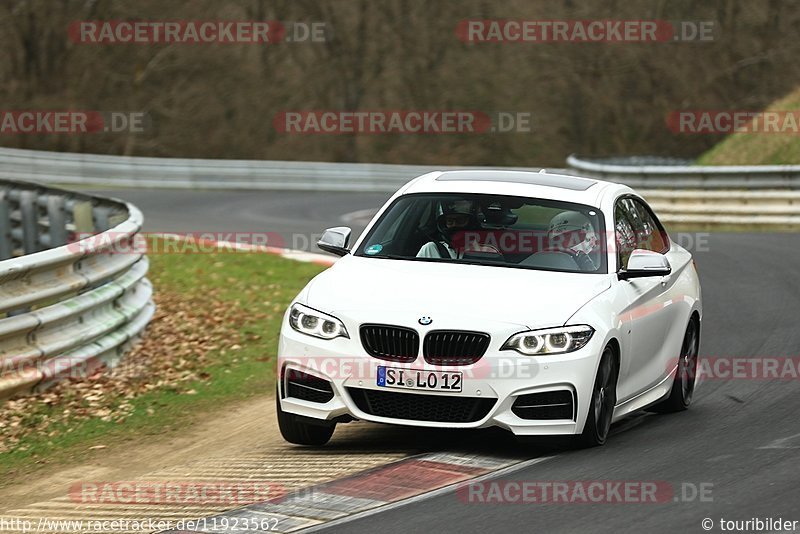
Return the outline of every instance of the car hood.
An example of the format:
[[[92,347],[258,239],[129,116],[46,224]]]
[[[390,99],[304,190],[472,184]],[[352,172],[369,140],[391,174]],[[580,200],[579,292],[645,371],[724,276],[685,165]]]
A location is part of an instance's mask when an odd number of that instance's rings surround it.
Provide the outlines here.
[[[532,329],[562,325],[583,305],[610,287],[610,276],[580,273],[566,273],[513,268],[345,256],[314,279],[305,292],[306,304],[321,311],[352,318],[362,322],[380,322],[403,317],[406,322],[425,316],[447,318],[447,322],[457,323],[460,317],[466,323],[509,323]]]

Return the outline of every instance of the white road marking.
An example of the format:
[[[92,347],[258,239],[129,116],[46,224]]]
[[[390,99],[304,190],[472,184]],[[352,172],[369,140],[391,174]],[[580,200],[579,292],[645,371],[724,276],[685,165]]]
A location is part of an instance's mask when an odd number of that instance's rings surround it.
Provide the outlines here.
[[[793,440],[800,438],[800,433],[787,437],[778,439],[773,441],[769,444],[765,446],[759,447],[757,449],[796,449],[800,448],[800,443],[794,444],[788,444]]]
[[[338,259],[330,255],[313,253],[305,251],[243,243],[215,240],[214,243],[222,250],[230,249],[264,253],[277,255],[287,259],[303,262],[307,262],[331,265]],[[170,233],[164,233],[160,236],[170,239],[186,239],[186,236]]]
[[[379,210],[375,208],[371,208],[369,209],[364,209],[351,212],[344,214],[340,216],[340,220],[346,223],[361,222],[368,223],[377,212]]]

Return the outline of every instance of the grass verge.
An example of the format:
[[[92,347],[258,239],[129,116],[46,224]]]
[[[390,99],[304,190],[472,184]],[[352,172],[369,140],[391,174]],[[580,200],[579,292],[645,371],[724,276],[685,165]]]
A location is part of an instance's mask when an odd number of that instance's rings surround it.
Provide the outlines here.
[[[20,397],[0,405],[0,471],[5,472],[0,485],[6,485],[43,466],[79,461],[98,448],[165,435],[242,399],[273,392],[277,338],[283,313],[291,300],[309,279],[325,268],[314,264],[297,262],[266,254],[237,252],[210,254],[165,254],[152,256],[149,277],[155,288],[155,299],[159,309],[146,338],[114,373],[63,383],[43,395]]]
[[[751,133],[743,132],[730,135],[699,157],[697,163],[701,165],[769,165],[800,164],[800,137],[787,133]],[[783,112],[800,110],[800,87],[769,106],[766,111]]]

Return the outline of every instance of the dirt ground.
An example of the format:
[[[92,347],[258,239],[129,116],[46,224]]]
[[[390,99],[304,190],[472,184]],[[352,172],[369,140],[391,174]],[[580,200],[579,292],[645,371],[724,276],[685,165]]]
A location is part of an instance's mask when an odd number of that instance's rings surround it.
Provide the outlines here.
[[[292,490],[339,477],[389,462],[415,452],[415,440],[410,430],[363,423],[340,425],[328,447],[320,449],[297,447],[284,442],[277,429],[274,398],[265,396],[236,405],[195,425],[190,430],[155,438],[148,436],[139,442],[128,442],[93,451],[88,460],[39,472],[29,478],[0,489],[0,517],[78,519],[94,519],[139,516],[189,519],[224,510],[232,506],[163,503],[124,505],[118,503],[90,504],[81,502],[68,492],[75,483],[143,480],[152,481],[265,481]]]

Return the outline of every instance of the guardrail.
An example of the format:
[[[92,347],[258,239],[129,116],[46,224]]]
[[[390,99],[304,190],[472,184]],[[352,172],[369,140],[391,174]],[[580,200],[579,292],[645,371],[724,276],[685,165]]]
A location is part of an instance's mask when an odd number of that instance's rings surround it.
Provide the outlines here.
[[[796,229],[800,224],[800,165],[744,166],[709,166],[687,165],[680,159],[639,157],[588,159],[572,155],[567,158],[568,173],[623,183],[639,190],[666,223],[719,228],[748,226],[762,229]]]
[[[721,191],[717,190],[695,191],[639,190],[664,222],[696,225],[721,226],[739,226],[746,225],[762,227],[766,229],[796,228],[800,223],[800,191]]]
[[[393,192],[409,180],[432,170],[477,169],[493,167],[474,167],[246,160],[218,160],[130,157],[48,152],[0,148],[0,178],[75,185],[194,189],[295,190],[370,192]],[[620,182],[635,187],[653,202],[665,222],[710,226],[762,225],[770,229],[800,224],[800,203],[796,194],[800,189],[800,166],[744,166],[710,167],[686,165],[686,160],[641,157],[627,158],[586,159],[572,155],[567,161],[571,168],[549,170]],[[541,170],[537,168],[509,168],[517,170]],[[730,189],[748,192],[728,194]]]
[[[361,192],[393,192],[413,178],[430,171],[460,169],[465,167],[356,163],[338,163],[291,161],[236,160],[130,157],[65,153],[0,148],[0,178],[75,185],[142,187],[159,188],[344,191]],[[497,168],[493,167],[469,167],[474,168]],[[540,168],[529,168],[536,171]]]
[[[43,389],[63,377],[84,375],[103,365],[113,366],[143,331],[153,314],[152,287],[146,276],[149,260],[133,246],[143,220],[141,212],[132,204],[25,183],[0,181],[0,399],[21,392]]]
[[[800,189],[800,165],[721,166],[714,166],[659,164],[622,164],[618,162],[625,158],[590,159],[571,155],[567,158],[568,166],[582,176],[591,177],[624,183],[632,187],[678,189]],[[629,159],[636,163],[636,158]]]
[[[452,166],[245,160],[197,159],[135,157],[66,153],[0,148],[0,178],[56,184],[167,188],[250,189],[353,191],[392,192],[412,178],[433,170],[497,168]],[[671,160],[667,158],[627,158],[635,164],[620,164],[625,158],[588,159],[572,155],[567,158],[568,173],[620,182],[635,187],[659,189],[800,189],[800,165],[750,166],[709,166],[683,165],[684,160]],[[541,170],[528,167],[507,167],[518,170]],[[676,162],[680,164],[649,164],[653,162]],[[565,169],[550,169],[561,173]]]

